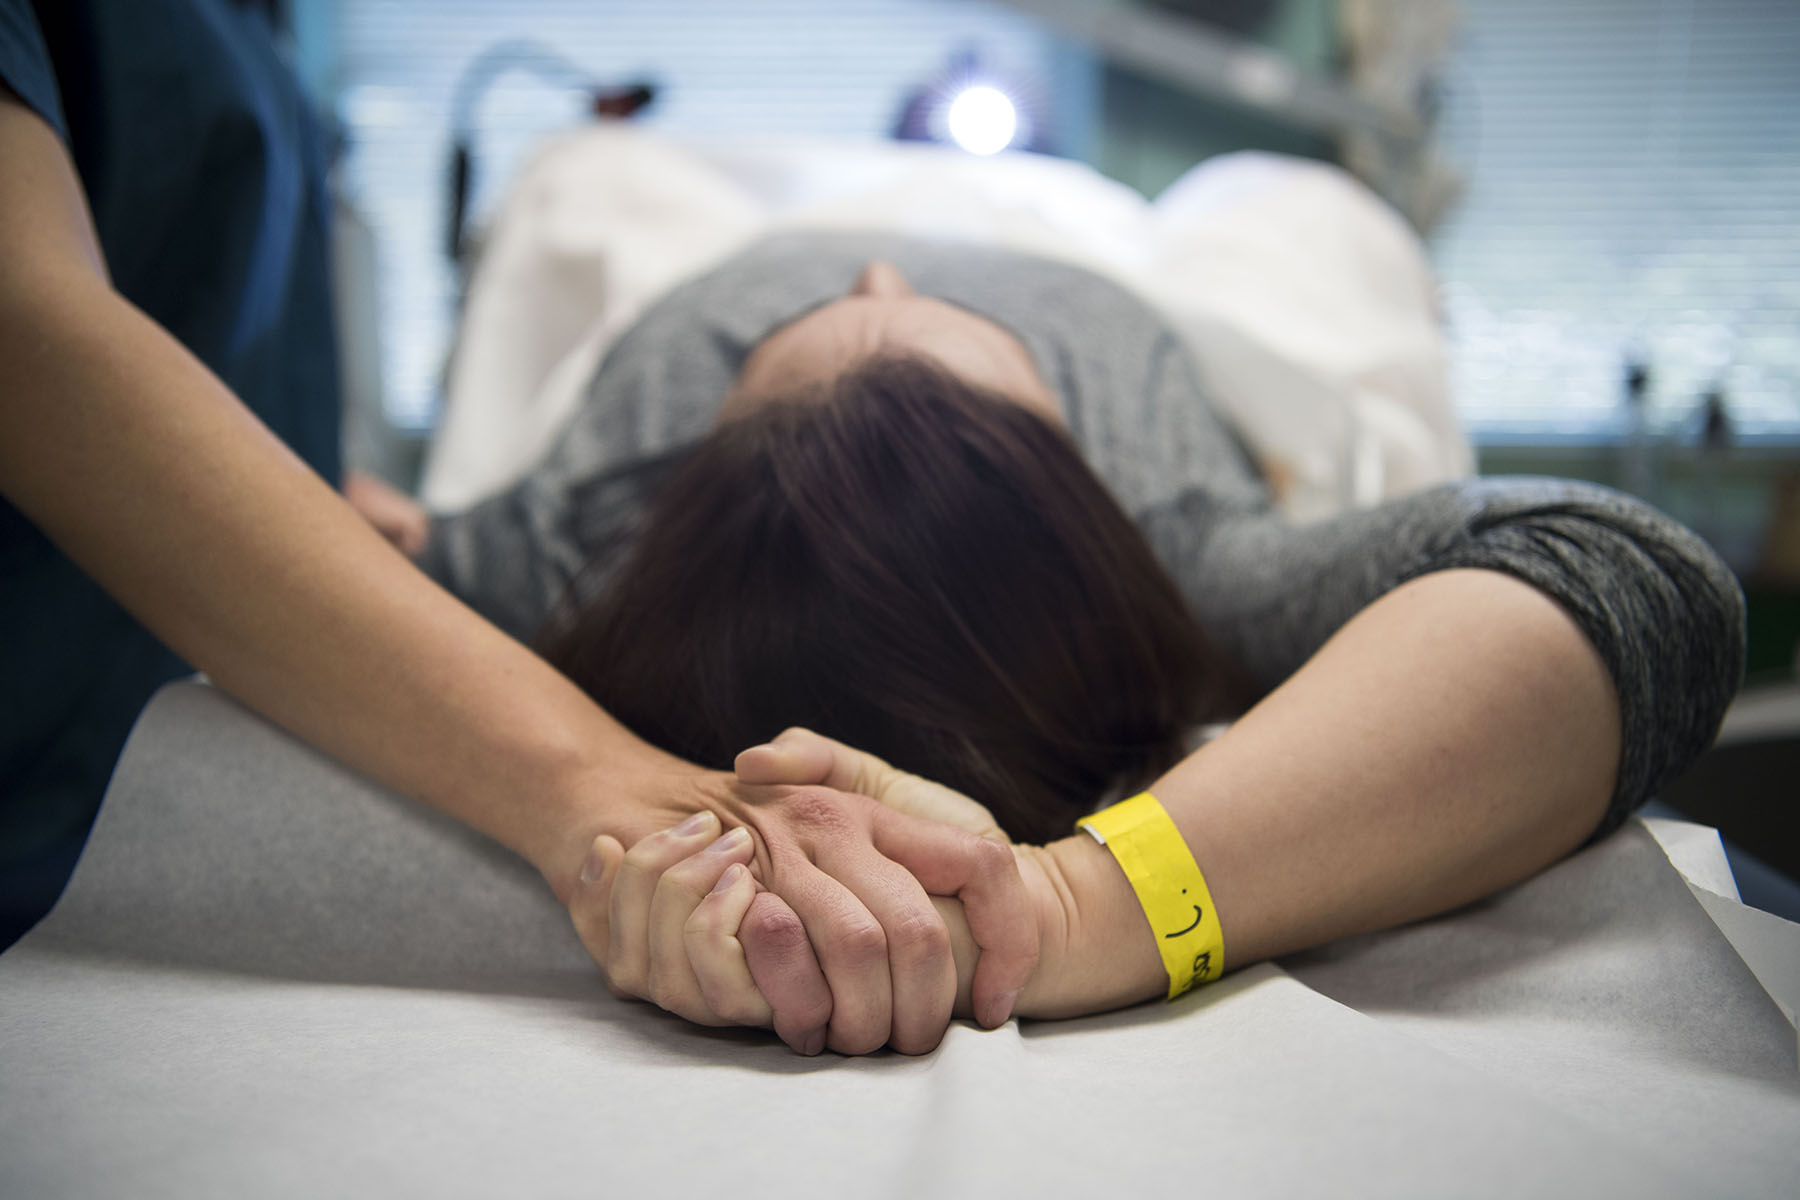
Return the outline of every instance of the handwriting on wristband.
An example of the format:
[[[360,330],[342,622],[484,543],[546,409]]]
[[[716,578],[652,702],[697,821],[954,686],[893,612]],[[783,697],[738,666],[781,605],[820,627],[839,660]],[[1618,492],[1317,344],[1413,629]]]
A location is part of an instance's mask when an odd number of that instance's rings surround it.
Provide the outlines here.
[[[1173,939],[1184,935],[1196,929],[1204,919],[1204,910],[1197,904],[1192,906],[1195,916],[1193,922],[1184,928],[1174,932],[1164,934],[1165,939]],[[1184,897],[1187,893],[1187,888],[1182,888],[1181,892]]]
[[[1204,950],[1194,955],[1186,978],[1173,989],[1175,995],[1184,994],[1198,984],[1209,982],[1213,974],[1213,955],[1211,950]],[[1204,909],[1196,904],[1192,906],[1195,915],[1193,921],[1183,929],[1163,935],[1166,940],[1178,938],[1191,933],[1201,925],[1205,918]],[[1188,889],[1182,888],[1180,893],[1186,897]]]

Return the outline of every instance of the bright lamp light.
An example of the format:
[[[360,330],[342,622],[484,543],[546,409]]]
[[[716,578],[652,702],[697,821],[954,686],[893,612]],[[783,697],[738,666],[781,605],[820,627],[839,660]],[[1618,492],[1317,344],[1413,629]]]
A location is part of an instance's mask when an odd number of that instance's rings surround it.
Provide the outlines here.
[[[958,94],[951,103],[947,116],[949,132],[956,143],[969,152],[980,155],[991,155],[1005,148],[1013,140],[1018,124],[1017,113],[1011,100],[1000,90],[991,86],[981,85],[967,88]]]

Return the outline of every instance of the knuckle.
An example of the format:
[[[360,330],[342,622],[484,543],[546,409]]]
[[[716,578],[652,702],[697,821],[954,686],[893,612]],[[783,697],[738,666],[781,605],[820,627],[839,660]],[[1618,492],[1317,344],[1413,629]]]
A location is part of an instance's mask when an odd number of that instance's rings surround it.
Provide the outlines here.
[[[615,874],[615,889],[626,881],[652,877],[660,873],[660,863],[656,856],[654,838],[660,835],[653,835],[638,842],[625,853]]]
[[[759,1004],[752,996],[734,995],[720,998],[712,1007],[719,1017],[731,1023],[741,1025],[763,1025],[769,1021],[769,1013],[766,1006]]]
[[[607,972],[609,985],[617,996],[621,994],[632,998],[647,998],[649,994],[645,967],[620,962],[614,964]]]
[[[842,794],[822,787],[802,787],[793,789],[782,801],[783,812],[794,823],[818,832],[827,832],[844,828],[849,822]]]
[[[652,965],[647,978],[647,997],[659,1006],[674,1012],[681,1004],[686,992],[681,974],[665,967]]]
[[[804,926],[795,913],[783,906],[753,903],[740,924],[739,936],[741,941],[753,941],[761,947],[779,954],[795,952],[809,945],[808,936]]]
[[[926,1032],[906,1034],[896,1033],[890,1042],[891,1048],[900,1054],[911,1055],[920,1055],[928,1053],[935,1049],[942,1040],[944,1031],[941,1029],[934,1032]]]
[[[834,1032],[830,1038],[830,1047],[840,1054],[856,1056],[870,1054],[882,1048],[886,1042],[886,1031],[856,1031]]]
[[[705,943],[715,941],[725,932],[722,927],[722,919],[711,906],[702,904],[691,913],[683,924],[683,938]]]
[[[973,853],[978,865],[984,869],[1006,872],[1015,869],[1014,855],[1010,847],[995,840],[975,836]]]
[[[641,869],[647,864],[655,860],[658,847],[665,844],[668,840],[667,831],[658,831],[640,838],[627,849],[623,857],[622,865]]]
[[[818,995],[805,1001],[794,1002],[783,1006],[783,1018],[805,1028],[817,1029],[826,1027],[832,1014],[832,1004],[827,990]]]
[[[886,959],[888,951],[888,938],[882,927],[872,919],[848,921],[830,934],[833,949],[846,960],[859,964]]]
[[[985,878],[996,879],[1017,874],[1017,865],[1012,849],[1003,843],[987,838],[974,837],[972,853],[974,871]]]
[[[735,944],[741,949],[745,921],[740,921],[735,927],[729,924],[724,913],[716,906],[703,904],[690,914],[682,928],[682,940],[689,950],[690,958],[702,954],[717,954]]]
[[[941,962],[951,954],[951,944],[948,929],[932,912],[913,912],[905,915],[887,935],[888,957],[898,967],[913,967]]]
[[[669,905],[675,911],[695,910],[704,898],[708,889],[701,887],[695,878],[695,870],[683,870],[679,867],[663,872],[657,883],[654,903]]]

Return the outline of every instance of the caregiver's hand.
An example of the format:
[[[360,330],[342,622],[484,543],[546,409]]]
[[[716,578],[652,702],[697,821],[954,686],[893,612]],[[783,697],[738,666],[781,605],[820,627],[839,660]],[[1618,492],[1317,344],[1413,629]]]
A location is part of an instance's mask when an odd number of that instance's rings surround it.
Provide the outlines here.
[[[752,856],[752,837],[743,826],[721,835],[717,814],[704,810],[677,826],[642,839],[628,852],[610,835],[598,838],[569,899],[578,932],[617,996],[646,999],[697,1024],[771,1026],[797,1051],[814,1055],[824,1047],[832,997],[798,918],[786,905],[757,885],[746,865]],[[738,936],[741,927],[761,937],[767,1001],[749,970]]]
[[[1036,962],[1038,938],[1013,856],[996,842],[883,807],[868,798],[820,786],[756,788],[708,771],[691,781],[696,804],[752,831],[752,872],[775,896],[749,902],[746,935],[757,945],[773,945],[775,958],[800,971],[796,930],[773,901],[790,905],[829,983],[831,1006],[823,1044],[845,1053],[864,1053],[886,1044],[907,1053],[925,1052],[938,1043],[951,1015],[956,982],[949,935],[926,892],[962,898],[984,960],[976,981],[975,1012],[991,1025],[1003,1021]],[[567,892],[578,930],[603,967],[623,966],[615,987],[694,1010],[693,997],[706,998],[702,972],[694,971],[692,992],[681,993],[682,971],[658,968],[654,985],[677,984],[662,997],[651,996],[651,963],[675,962],[676,949],[653,951],[647,940],[659,936],[685,948],[687,921],[674,921],[682,898],[690,915],[700,907],[695,881],[704,871],[684,864],[698,846],[634,839],[628,854],[621,839],[604,835],[592,842],[591,857],[604,877],[617,861],[617,875],[650,900],[616,905],[607,889],[578,884]],[[802,1051],[817,1049],[817,1030],[803,1034],[784,1018],[784,1007],[799,1020],[807,998],[771,995],[786,978],[768,978],[764,989],[778,1033]],[[711,1011],[718,1020],[752,1013],[743,1003],[723,1001]],[[671,881],[670,901],[657,904],[664,874],[678,860],[685,865]]]

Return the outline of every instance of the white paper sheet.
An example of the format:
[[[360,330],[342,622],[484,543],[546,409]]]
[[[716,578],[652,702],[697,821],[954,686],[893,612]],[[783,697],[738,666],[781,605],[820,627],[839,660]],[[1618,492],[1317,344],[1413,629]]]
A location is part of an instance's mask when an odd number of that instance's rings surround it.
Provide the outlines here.
[[[337,768],[202,685],[165,690],[141,718],[70,891],[49,919],[0,961],[0,1196],[402,1195],[1049,1196],[1201,1191],[1278,1196],[1777,1195],[1800,1175],[1800,1096],[1790,1028],[1648,835],[1634,828],[1505,896],[1452,917],[1274,966],[1254,967],[1177,1004],[986,1032],[958,1025],[932,1056],[800,1060],[761,1033],[707,1031],[606,994],[553,900],[528,868],[462,830]]]
[[[1647,819],[1643,823],[1685,879],[1695,897],[1789,1021],[1800,1032],[1800,926],[1742,903],[1716,830],[1677,820]],[[1796,1059],[1800,1062],[1800,1036],[1796,1037]]]

